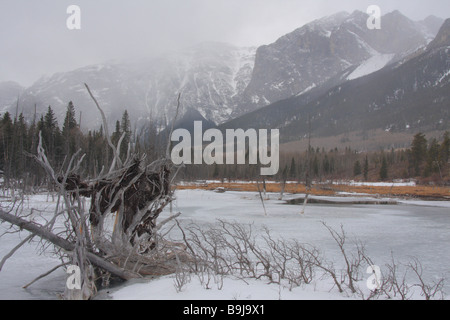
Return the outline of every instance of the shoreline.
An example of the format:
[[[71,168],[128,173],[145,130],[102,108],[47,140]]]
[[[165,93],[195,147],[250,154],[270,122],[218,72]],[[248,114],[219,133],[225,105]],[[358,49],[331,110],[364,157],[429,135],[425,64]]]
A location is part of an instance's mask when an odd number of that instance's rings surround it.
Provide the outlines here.
[[[407,199],[417,199],[431,201],[450,201],[450,187],[415,185],[395,185],[394,182],[391,186],[387,185],[370,185],[366,184],[362,185],[336,184],[315,184],[308,191],[304,184],[292,183],[286,183],[284,189],[284,194],[309,194],[315,196],[333,196],[340,197],[353,196],[391,197]],[[180,190],[198,189],[223,192],[227,191],[254,192],[262,191],[263,187],[262,183],[252,182],[209,182],[188,182],[176,184],[175,189]],[[265,191],[271,193],[280,193],[282,189],[282,184],[277,182],[267,182]]]

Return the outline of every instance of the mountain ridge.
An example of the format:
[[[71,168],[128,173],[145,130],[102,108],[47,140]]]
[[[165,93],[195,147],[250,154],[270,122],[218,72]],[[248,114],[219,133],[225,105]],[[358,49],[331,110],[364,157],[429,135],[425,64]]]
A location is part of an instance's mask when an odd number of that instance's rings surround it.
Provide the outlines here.
[[[368,15],[358,10],[351,13],[341,12],[315,20],[281,37],[274,43],[256,48],[242,48],[227,44],[214,42],[202,43],[184,50],[139,63],[108,63],[92,65],[42,78],[21,92],[19,102],[20,109],[32,116],[36,104],[38,113],[45,112],[49,104],[54,109],[60,123],[62,123],[68,102],[72,101],[80,115],[82,127],[91,129],[100,126],[101,118],[82,84],[88,84],[104,110],[112,126],[126,108],[129,112],[133,127],[139,127],[150,121],[156,121],[163,127],[168,124],[175,113],[178,93],[182,95],[181,104],[183,110],[196,109],[206,121],[211,121],[219,125],[258,109],[288,98],[307,94],[306,99],[314,99],[317,92],[376,71],[395,61],[401,61],[420,48],[424,48],[431,40],[430,34],[434,33],[440,18],[430,17],[416,23],[398,12],[388,13],[382,17],[383,27],[380,32],[370,32],[365,25]],[[17,93],[15,99],[9,98],[9,110],[13,110],[17,102]]]
[[[450,29],[450,19],[447,19],[434,40],[423,50],[403,60],[385,67],[375,72],[353,80],[344,82],[328,88],[314,89],[307,93],[280,101],[266,107],[230,121],[222,125],[220,129],[237,128],[253,128],[268,127],[280,129],[284,142],[299,140],[308,135],[309,120],[315,137],[333,136],[353,132],[364,134],[371,130],[381,129],[391,132],[445,131],[450,128],[449,118],[450,90],[450,45],[449,41]]]

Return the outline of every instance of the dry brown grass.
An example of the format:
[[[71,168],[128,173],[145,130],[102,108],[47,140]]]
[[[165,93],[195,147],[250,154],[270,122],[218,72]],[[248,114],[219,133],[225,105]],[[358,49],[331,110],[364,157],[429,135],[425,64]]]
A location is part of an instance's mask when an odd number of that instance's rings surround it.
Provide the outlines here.
[[[426,186],[362,186],[340,185],[333,185],[316,185],[310,190],[310,194],[326,196],[333,196],[340,192],[346,192],[351,193],[401,197],[412,198],[423,198],[441,200],[450,200],[450,187]],[[182,190],[191,189],[214,190],[218,188],[233,191],[239,191],[258,192],[258,184],[249,182],[236,183],[230,182],[224,183],[214,183],[196,184],[180,185],[176,188]],[[285,188],[285,193],[300,194],[306,192],[305,185],[293,183],[288,183]],[[280,183],[266,183],[266,192],[272,192],[279,193],[281,189]],[[262,185],[259,186],[262,190]]]

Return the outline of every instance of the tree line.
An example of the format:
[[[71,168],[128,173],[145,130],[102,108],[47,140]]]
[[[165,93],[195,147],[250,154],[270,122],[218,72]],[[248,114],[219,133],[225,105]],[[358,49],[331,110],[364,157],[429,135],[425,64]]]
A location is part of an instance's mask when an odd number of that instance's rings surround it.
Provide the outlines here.
[[[279,181],[290,180],[306,183],[313,181],[321,181],[347,179],[354,179],[364,181],[378,181],[415,178],[421,182],[446,184],[450,182],[450,167],[449,163],[450,145],[450,134],[446,131],[439,141],[435,138],[427,140],[425,134],[419,133],[413,136],[410,148],[385,150],[374,152],[360,152],[351,148],[326,150],[310,146],[307,150],[280,154],[280,169],[277,175],[271,178]],[[63,170],[70,160],[71,156],[79,150],[86,154],[81,173],[86,177],[96,177],[103,167],[108,166],[113,156],[107,142],[103,125],[96,130],[82,131],[76,119],[75,105],[69,101],[64,120],[60,128],[53,109],[49,106],[46,113],[27,121],[22,113],[14,116],[7,112],[0,116],[0,172],[3,176],[3,186],[10,188],[12,183],[28,186],[40,186],[46,183],[46,174],[36,163],[34,157],[41,134],[42,143],[48,157],[56,171]],[[110,137],[115,145],[123,135],[120,151],[121,158],[125,158],[131,145],[135,152],[145,152],[152,159],[156,159],[165,149],[166,137],[158,138],[158,131],[155,124],[150,123],[138,133],[132,130],[128,111],[124,110],[121,119],[116,121],[115,127]],[[208,179],[233,180],[253,180],[259,178],[260,168],[254,165],[188,165],[179,172],[179,178],[186,180]]]
[[[410,148],[385,150],[366,152],[361,152],[348,147],[341,149],[336,148],[329,150],[310,146],[309,149],[280,154],[280,169],[277,175],[273,178],[278,181],[288,180],[303,183],[314,181],[320,182],[334,180],[384,181],[398,179],[415,179],[420,183],[450,184],[450,167],[449,163],[450,137],[449,132],[445,132],[439,142],[435,137],[428,141],[424,133],[418,133],[412,137],[412,142]],[[206,179],[226,180],[230,181],[237,180],[253,180],[259,178],[259,167],[248,165],[214,165],[210,166],[192,165],[184,168],[180,175],[187,180]]]
[[[40,136],[42,140],[42,144],[48,158],[56,172],[64,170],[73,155],[79,150],[86,154],[82,167],[82,174],[86,177],[96,177],[101,170],[103,166],[108,166],[113,156],[107,142],[104,129],[102,125],[96,130],[90,130],[86,133],[81,130],[76,118],[75,106],[69,101],[62,126],[59,125],[54,111],[51,106],[48,107],[46,113],[37,118],[36,113],[32,120],[27,122],[22,113],[13,117],[8,111],[0,116],[0,172],[3,177],[3,186],[8,188],[13,187],[25,187],[46,185],[47,179],[45,172],[36,162],[34,158],[36,154]],[[116,144],[123,134],[122,146],[120,152],[122,157],[126,156],[129,144],[133,139],[133,135],[128,111],[124,110],[121,120],[117,120],[115,129],[110,138]],[[139,143],[133,146],[140,149]]]

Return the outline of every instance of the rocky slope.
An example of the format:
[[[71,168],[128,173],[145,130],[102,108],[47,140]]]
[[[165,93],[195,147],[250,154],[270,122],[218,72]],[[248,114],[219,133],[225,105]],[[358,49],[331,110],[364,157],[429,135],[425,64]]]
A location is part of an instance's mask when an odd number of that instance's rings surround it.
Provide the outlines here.
[[[202,118],[206,121],[221,124],[263,107],[291,97],[300,97],[304,104],[316,99],[326,90],[375,72],[394,62],[403,61],[425,46],[435,37],[443,20],[433,17],[415,23],[397,11],[382,16],[382,30],[369,30],[366,25],[368,15],[356,10],[352,14],[343,12],[314,21],[280,38],[274,43],[256,48],[241,48],[221,43],[203,43],[180,52],[171,53],[159,58],[136,62],[99,64],[42,78],[30,87],[20,92],[19,109],[29,116],[33,114],[35,105],[38,113],[44,113],[51,104],[61,124],[69,101],[73,101],[83,128],[93,129],[100,127],[101,119],[83,84],[87,83],[94,93],[112,125],[120,118],[124,110],[128,109],[133,127],[143,125],[151,120],[163,127],[174,117],[178,94],[181,93],[182,114],[191,109],[197,111],[196,118]],[[0,112],[8,110],[15,112],[18,88],[2,91],[0,87]],[[292,121],[292,116],[288,113],[281,117]]]
[[[224,124],[221,128],[279,128],[284,141],[298,140],[307,135],[310,122],[312,134],[316,137],[323,137],[358,131],[362,134],[370,130],[381,129],[392,132],[442,131],[450,129],[450,19],[447,19],[434,40],[423,49],[412,54],[371,74],[333,86],[335,79],[325,83],[322,87],[311,90],[307,93],[280,101]]]

